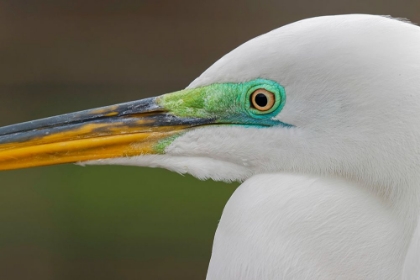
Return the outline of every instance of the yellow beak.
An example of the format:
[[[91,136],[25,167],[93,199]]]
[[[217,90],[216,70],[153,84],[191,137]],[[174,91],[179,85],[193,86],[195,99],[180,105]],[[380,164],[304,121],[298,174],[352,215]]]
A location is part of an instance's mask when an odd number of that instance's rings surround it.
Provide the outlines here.
[[[142,100],[52,117],[4,127],[0,128],[0,170],[14,169],[48,165],[101,159],[163,153],[165,144],[173,136],[179,134],[181,130],[212,122],[211,120],[191,118],[180,118],[172,115],[156,103],[156,97]]]

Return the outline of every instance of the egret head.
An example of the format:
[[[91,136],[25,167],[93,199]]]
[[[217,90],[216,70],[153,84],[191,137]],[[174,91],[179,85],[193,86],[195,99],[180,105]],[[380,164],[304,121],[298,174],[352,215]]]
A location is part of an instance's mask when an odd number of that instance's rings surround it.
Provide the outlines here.
[[[419,164],[417,140],[420,136],[420,99],[416,91],[420,88],[420,55],[413,61],[413,54],[418,52],[414,46],[420,45],[420,28],[408,23],[385,17],[365,15],[344,15],[308,19],[285,26],[251,40],[224,56],[189,85],[187,89],[153,98],[1,128],[0,167],[6,169],[69,162],[80,162],[84,164],[117,164],[162,167],[182,173],[189,173],[197,177],[228,181],[246,179],[254,174],[278,172],[299,172],[308,174],[341,176],[374,184],[398,184],[410,179],[400,174],[415,173]]]

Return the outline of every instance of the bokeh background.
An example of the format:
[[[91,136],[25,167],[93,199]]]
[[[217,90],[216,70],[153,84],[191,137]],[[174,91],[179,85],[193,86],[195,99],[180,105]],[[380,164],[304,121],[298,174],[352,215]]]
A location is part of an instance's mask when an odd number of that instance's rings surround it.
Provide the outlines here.
[[[408,18],[415,22],[420,22],[420,1],[371,0],[325,1],[301,0],[185,1],[71,0],[0,0],[0,125],[4,125],[57,114],[138,99],[184,88],[205,69],[224,54],[249,39],[285,24],[304,18],[323,15],[349,13],[374,13]],[[211,252],[212,239],[224,205],[238,185],[199,181],[189,176],[182,176],[164,170],[115,166],[83,167],[63,165],[5,172],[0,172],[0,279],[204,279]]]

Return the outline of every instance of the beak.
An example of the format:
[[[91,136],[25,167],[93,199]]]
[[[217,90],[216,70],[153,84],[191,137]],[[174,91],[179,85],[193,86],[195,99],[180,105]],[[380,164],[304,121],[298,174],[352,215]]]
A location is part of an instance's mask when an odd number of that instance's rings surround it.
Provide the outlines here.
[[[162,154],[166,143],[185,130],[193,127],[212,123],[214,119],[206,118],[177,117],[157,103],[159,97],[120,104],[47,118],[8,126],[0,128],[0,170],[5,170],[93,160],[135,156],[146,154]]]

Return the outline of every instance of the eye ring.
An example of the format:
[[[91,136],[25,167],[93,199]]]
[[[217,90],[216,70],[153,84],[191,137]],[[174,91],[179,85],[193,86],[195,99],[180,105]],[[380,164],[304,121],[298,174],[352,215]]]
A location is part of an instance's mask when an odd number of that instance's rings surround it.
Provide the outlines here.
[[[263,88],[259,88],[252,92],[250,96],[250,98],[251,106],[257,110],[263,112],[267,111],[271,109],[272,109],[276,102],[275,98],[276,100],[275,94]]]

